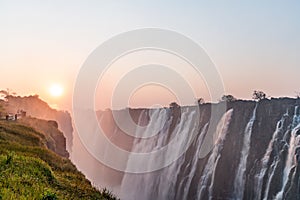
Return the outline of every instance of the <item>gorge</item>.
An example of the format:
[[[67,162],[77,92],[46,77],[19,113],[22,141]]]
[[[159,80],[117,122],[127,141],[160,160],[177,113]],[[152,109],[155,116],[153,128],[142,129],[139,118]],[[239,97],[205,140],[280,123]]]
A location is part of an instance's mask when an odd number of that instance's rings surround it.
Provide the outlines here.
[[[67,144],[73,146],[69,152],[73,162],[98,188],[107,187],[115,193],[122,199],[128,200],[141,199],[179,199],[287,199],[300,199],[299,171],[300,155],[300,99],[286,98],[274,98],[257,101],[239,100],[229,102],[222,102],[215,104],[208,103],[199,105],[199,116],[195,115],[194,106],[148,109],[127,109],[114,112],[120,117],[124,116],[124,111],[128,110],[133,121],[142,127],[135,130],[136,134],[148,136],[155,133],[155,136],[145,139],[133,138],[118,127],[111,110],[97,111],[96,115],[100,125],[111,142],[126,151],[134,153],[146,153],[158,150],[168,145],[179,134],[189,137],[192,133],[196,133],[189,147],[182,154],[179,150],[187,141],[179,141],[178,151],[170,148],[159,160],[150,159],[143,163],[136,162],[130,153],[123,161],[125,169],[134,166],[144,168],[158,162],[163,162],[168,152],[179,157],[173,162],[162,169],[141,173],[129,173],[120,171],[107,167],[92,156],[89,151],[80,141],[78,133],[65,133]],[[213,142],[214,146],[205,156],[200,153],[209,130],[213,130],[216,136]],[[65,120],[57,121],[62,130],[73,130],[70,115],[66,114]],[[221,105],[225,105],[226,109],[212,120],[211,115],[212,106],[218,109]],[[19,109],[30,109],[19,102]],[[38,116],[37,111],[33,109],[32,116]],[[91,127],[86,131],[93,131],[96,127]],[[89,124],[89,118],[84,122]],[[49,118],[53,119],[54,114]]]

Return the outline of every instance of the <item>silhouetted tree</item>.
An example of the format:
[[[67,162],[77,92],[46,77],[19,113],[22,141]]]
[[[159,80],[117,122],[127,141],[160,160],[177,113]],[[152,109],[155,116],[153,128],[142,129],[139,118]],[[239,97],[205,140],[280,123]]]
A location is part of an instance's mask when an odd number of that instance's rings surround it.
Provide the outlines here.
[[[253,99],[256,100],[261,100],[266,98],[266,94],[262,91],[258,91],[256,89],[253,93]]]
[[[197,99],[196,100],[197,104],[200,105],[205,103],[205,100],[203,98],[199,98]]]
[[[169,107],[172,108],[179,107],[179,105],[175,102],[173,102],[169,104]]]
[[[5,90],[1,90],[0,93],[0,97],[2,98],[6,98],[9,94],[9,92]]]
[[[300,92],[295,92],[295,95],[297,99],[300,99]]]
[[[8,88],[5,90],[0,90],[0,97],[1,99],[5,99],[10,96],[16,96],[17,94],[17,93],[12,91],[12,90]]]
[[[223,95],[221,99],[221,101],[230,102],[236,101],[237,99],[232,95]]]

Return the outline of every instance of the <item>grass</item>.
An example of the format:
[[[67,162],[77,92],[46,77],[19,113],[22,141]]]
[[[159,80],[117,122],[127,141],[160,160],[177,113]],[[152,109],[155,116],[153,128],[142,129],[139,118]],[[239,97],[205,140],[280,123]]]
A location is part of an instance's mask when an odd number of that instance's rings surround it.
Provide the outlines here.
[[[8,121],[0,121],[0,199],[48,199],[52,200],[57,199],[106,199],[108,200],[117,198],[107,190],[97,191],[85,177],[82,173],[79,172],[69,159],[64,158],[47,149],[46,144],[46,137],[32,128],[22,125],[17,122]]]

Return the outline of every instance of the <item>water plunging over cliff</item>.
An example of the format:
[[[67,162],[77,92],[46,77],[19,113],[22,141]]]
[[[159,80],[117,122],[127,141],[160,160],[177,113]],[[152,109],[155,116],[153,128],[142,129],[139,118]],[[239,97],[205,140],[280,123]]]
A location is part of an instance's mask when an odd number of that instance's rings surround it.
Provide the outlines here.
[[[123,164],[129,168],[141,166],[145,169],[149,168],[148,172],[135,174],[131,173],[120,173],[114,174],[115,179],[114,185],[119,179],[121,199],[130,200],[141,199],[145,200],[152,199],[164,200],[215,199],[243,199],[247,200],[278,199],[300,199],[300,184],[299,179],[300,175],[300,146],[299,142],[300,128],[300,101],[296,99],[283,98],[281,99],[263,100],[259,102],[247,101],[239,101],[228,103],[226,111],[219,115],[215,121],[210,120],[212,104],[199,105],[200,115],[196,115],[192,107],[149,109],[134,109],[130,111],[133,118],[138,124],[147,125],[146,127],[138,127],[135,131],[136,135],[142,136],[131,141],[123,135],[113,120],[111,113],[107,112],[101,113],[100,121],[110,125],[107,129],[110,134],[109,138],[120,146],[133,153],[146,153],[159,150],[167,146],[172,140],[176,140],[176,135],[183,135],[185,139],[178,141],[178,149],[166,148],[168,153],[163,153],[158,157],[138,162],[130,154]],[[213,131],[216,135],[213,142],[214,146],[205,157],[199,156],[208,131]],[[166,161],[169,154],[175,155],[178,159],[161,169],[153,171],[150,169],[153,164]],[[188,149],[183,154],[179,151],[187,142],[188,138],[192,133],[197,133]],[[94,168],[94,175],[113,177],[106,170]],[[146,139],[142,138],[150,135],[152,137]]]

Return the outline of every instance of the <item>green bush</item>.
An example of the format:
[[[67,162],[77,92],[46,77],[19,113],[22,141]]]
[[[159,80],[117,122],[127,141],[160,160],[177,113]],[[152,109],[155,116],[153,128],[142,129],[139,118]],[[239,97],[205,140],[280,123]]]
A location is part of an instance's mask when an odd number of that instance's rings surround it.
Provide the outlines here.
[[[7,154],[7,157],[5,162],[6,164],[7,165],[11,163],[13,159],[14,153],[15,152],[9,152],[11,153]]]
[[[106,199],[114,200],[118,200],[116,196],[111,193],[108,189],[104,188],[101,190],[101,195]]]
[[[41,200],[57,200],[58,199],[55,193],[50,192],[52,191],[47,190],[44,194]]]

